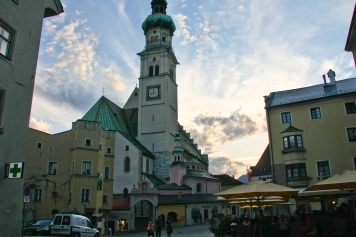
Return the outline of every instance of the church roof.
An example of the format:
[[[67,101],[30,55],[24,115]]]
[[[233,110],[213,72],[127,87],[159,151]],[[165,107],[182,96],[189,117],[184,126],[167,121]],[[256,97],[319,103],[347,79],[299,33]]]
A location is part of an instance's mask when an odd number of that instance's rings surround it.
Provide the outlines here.
[[[184,149],[184,151],[188,153],[195,158],[201,163],[207,165],[208,165],[208,161],[202,156],[200,152],[197,148],[193,141],[190,137],[190,135],[186,133],[186,132],[180,124],[178,124],[177,127],[178,127],[178,131],[180,135],[182,148]]]
[[[178,195],[159,195],[158,198],[158,204],[160,205],[179,204],[184,204],[203,203],[210,203],[219,202],[218,196],[214,196],[213,194],[182,194],[179,199]]]
[[[163,184],[157,187],[158,190],[192,190],[192,188],[186,185],[184,185],[180,186],[174,183],[170,183],[172,184]]]
[[[155,185],[156,186],[164,185],[167,184],[156,176],[152,174],[146,173],[143,172],[142,174],[144,177],[145,178]]]
[[[102,96],[93,106],[82,118],[82,120],[100,122],[102,128],[111,131],[117,131],[133,144],[133,145],[143,153],[143,155],[147,156],[151,158],[155,158],[155,156],[138,141],[134,138],[137,136],[137,119],[138,109],[132,109],[124,110],[108,99],[106,97]]]
[[[186,173],[183,178],[188,178],[192,177],[197,178],[204,178],[218,180],[220,179],[216,178],[209,174],[208,173],[194,170],[187,170]]]

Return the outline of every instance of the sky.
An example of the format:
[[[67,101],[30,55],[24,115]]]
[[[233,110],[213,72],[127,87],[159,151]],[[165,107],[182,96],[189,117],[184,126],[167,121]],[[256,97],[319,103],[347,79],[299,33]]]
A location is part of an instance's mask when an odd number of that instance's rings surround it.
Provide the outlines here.
[[[268,144],[268,138],[263,97],[273,92],[309,86],[323,83],[322,75],[327,73],[329,69],[335,70],[338,80],[356,77],[355,66],[351,53],[344,50],[355,2],[351,0],[336,1],[330,0],[168,0],[167,14],[173,18],[177,29],[174,34],[173,43],[175,54],[180,64],[177,68],[179,122],[192,136],[203,153],[209,154],[210,172],[214,174],[233,174],[237,177],[246,173],[246,168],[255,165]],[[138,83],[140,60],[137,54],[143,50],[145,43],[144,33],[141,27],[142,23],[151,12],[151,0],[88,0],[84,1],[62,0],[65,12],[58,16],[44,19],[30,122],[30,127],[53,134],[71,129],[71,123],[81,118],[103,94],[102,90],[105,88],[105,96],[122,108]]]

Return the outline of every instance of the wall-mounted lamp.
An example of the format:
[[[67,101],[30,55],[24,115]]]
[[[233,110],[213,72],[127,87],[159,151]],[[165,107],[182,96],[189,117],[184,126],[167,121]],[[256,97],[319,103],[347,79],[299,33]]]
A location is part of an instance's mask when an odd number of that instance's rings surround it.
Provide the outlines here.
[[[57,191],[53,191],[52,193],[52,197],[55,199],[55,203],[56,205],[56,200],[58,196],[58,195]]]

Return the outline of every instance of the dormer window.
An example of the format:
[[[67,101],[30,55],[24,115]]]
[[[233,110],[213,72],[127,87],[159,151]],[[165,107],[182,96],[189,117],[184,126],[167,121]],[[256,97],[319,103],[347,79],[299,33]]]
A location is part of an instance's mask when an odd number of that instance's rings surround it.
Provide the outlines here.
[[[142,193],[147,193],[147,183],[143,183],[142,186]]]
[[[159,66],[157,64],[155,67],[155,75],[159,75]]]
[[[153,76],[153,66],[150,66],[149,69],[149,76]]]

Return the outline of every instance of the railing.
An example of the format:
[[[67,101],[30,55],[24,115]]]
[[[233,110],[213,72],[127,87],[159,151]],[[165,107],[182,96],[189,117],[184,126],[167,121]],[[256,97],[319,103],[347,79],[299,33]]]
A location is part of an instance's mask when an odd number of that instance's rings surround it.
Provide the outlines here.
[[[158,43],[154,43],[156,44],[150,44],[147,46],[145,46],[143,50],[142,51],[142,52],[148,49],[161,48],[163,48],[171,50],[173,53],[174,55],[175,53],[174,48],[166,44]]]

